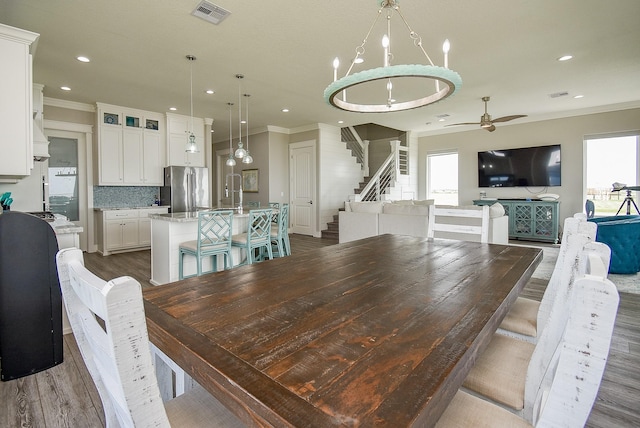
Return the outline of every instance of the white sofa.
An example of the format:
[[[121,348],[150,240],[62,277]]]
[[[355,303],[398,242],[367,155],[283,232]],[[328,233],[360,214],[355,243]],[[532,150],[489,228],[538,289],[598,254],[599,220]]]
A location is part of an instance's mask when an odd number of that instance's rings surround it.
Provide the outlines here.
[[[419,201],[364,202],[345,202],[345,211],[339,212],[339,242],[343,243],[385,233],[427,237],[429,207],[433,204],[433,200]],[[489,243],[508,244],[508,218],[504,213],[504,209],[501,204],[497,203],[490,208]],[[436,238],[463,239],[470,239],[466,236],[457,236],[453,234],[444,235],[436,233]],[[481,210],[479,206],[465,207]],[[469,222],[476,221],[469,218]]]

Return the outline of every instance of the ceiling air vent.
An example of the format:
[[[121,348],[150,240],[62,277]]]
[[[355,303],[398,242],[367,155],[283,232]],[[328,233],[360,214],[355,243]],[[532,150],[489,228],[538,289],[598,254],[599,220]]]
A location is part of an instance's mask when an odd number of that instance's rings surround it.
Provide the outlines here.
[[[217,25],[229,15],[230,15],[230,12],[222,8],[207,1],[201,1],[192,13],[192,15],[200,18]]]
[[[548,95],[552,98],[554,98],[563,97],[568,95],[570,94],[566,91],[561,91],[563,92],[558,92],[550,94]]]

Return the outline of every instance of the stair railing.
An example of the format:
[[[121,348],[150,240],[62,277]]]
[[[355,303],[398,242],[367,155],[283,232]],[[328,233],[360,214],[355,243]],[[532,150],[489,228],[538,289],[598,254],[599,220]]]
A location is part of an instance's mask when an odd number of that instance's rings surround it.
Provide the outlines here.
[[[356,157],[356,161],[361,164],[361,168],[366,177],[369,173],[369,158],[368,150],[369,140],[362,140],[353,126],[347,127],[341,128],[341,140],[346,143],[347,149],[349,149],[354,157]]]

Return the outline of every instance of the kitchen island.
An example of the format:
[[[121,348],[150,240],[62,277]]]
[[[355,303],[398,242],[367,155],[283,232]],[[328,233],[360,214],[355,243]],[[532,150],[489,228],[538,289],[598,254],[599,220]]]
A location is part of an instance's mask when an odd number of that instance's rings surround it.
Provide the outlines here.
[[[197,239],[198,233],[198,212],[181,212],[180,213],[154,214],[149,215],[151,222],[151,278],[150,282],[154,285],[160,285],[179,280],[179,245],[183,242]],[[233,217],[233,234],[247,232],[249,212],[250,208],[246,207],[242,209],[235,209]],[[184,276],[194,275],[197,270],[195,257],[184,257]],[[233,247],[232,252],[234,266],[240,264],[245,256],[239,248]],[[202,268],[205,272],[211,270],[211,258],[204,258]],[[218,258],[218,270],[222,270],[223,266],[222,259]]]

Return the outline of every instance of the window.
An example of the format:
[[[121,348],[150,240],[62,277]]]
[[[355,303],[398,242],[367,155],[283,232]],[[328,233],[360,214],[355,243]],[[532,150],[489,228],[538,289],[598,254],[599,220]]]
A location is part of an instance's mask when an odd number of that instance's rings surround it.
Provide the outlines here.
[[[628,186],[636,186],[640,183],[639,158],[640,154],[639,145],[639,135],[618,135],[606,137],[590,138],[585,139],[586,153],[586,197],[594,202],[595,208],[595,216],[607,216],[627,214],[627,209],[632,214],[640,214],[636,209],[637,197],[640,192],[612,191],[614,183],[622,183]]]
[[[440,153],[427,154],[427,199],[434,199],[434,203],[440,205],[458,205],[458,152],[444,152]]]

